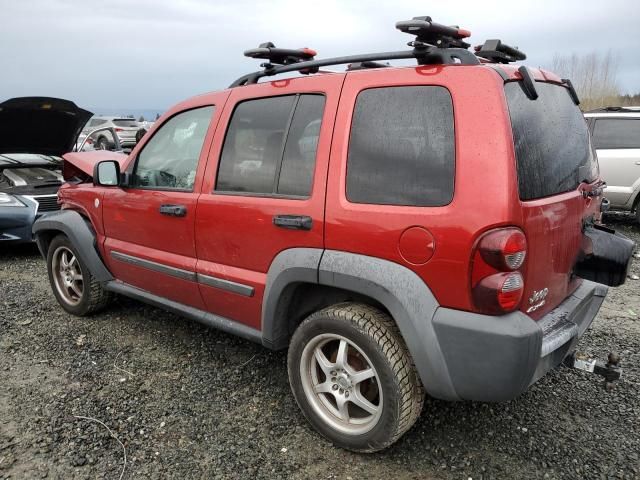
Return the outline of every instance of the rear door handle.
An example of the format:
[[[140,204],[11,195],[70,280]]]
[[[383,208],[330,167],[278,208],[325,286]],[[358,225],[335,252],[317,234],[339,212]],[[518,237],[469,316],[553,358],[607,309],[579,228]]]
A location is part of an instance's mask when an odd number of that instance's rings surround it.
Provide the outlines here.
[[[640,161],[636,161],[635,164],[636,165],[640,165]]]
[[[313,225],[312,218],[308,216],[288,215],[277,215],[273,217],[273,224],[279,227],[288,229],[311,230]]]
[[[161,214],[171,216],[182,217],[186,216],[187,210],[186,206],[182,205],[165,204],[160,206],[159,210]]]

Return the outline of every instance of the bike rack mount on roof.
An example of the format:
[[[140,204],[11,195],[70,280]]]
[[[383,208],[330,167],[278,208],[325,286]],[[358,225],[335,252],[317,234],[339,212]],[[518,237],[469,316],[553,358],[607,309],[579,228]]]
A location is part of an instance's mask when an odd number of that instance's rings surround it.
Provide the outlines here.
[[[447,26],[436,23],[429,16],[420,16],[411,20],[396,22],[396,29],[415,36],[415,40],[408,43],[412,50],[364,54],[315,60],[316,52],[310,48],[294,49],[277,48],[272,42],[263,43],[257,48],[244,51],[246,57],[268,60],[260,66],[264,69],[245,75],[230,84],[230,88],[257,83],[260,78],[295,71],[305,74],[317,73],[321,67],[348,64],[359,64],[353,69],[376,68],[387,66],[375,62],[404,59],[416,59],[419,65],[447,64],[480,65],[479,56],[491,62],[506,63],[526,58],[524,54],[515,48],[502,44],[498,39],[492,50],[477,49],[482,55],[469,51],[470,44],[464,41],[472,33],[456,26]]]
[[[505,44],[498,39],[493,39],[489,40],[486,40],[484,44],[475,47],[476,55],[496,63],[509,63],[517,61],[521,61],[526,59],[526,55],[517,48]]]

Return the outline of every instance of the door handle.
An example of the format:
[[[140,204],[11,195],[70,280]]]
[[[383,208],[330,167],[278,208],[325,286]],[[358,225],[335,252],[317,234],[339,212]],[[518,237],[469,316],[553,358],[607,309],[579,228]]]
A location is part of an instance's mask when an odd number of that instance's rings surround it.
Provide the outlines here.
[[[162,214],[171,216],[182,217],[186,216],[187,210],[186,206],[182,205],[165,204],[160,206],[159,211]]]
[[[635,164],[636,165],[640,165],[640,161],[636,161]]]
[[[312,218],[308,216],[288,215],[277,215],[273,217],[273,224],[279,227],[289,229],[308,230],[312,230]]]

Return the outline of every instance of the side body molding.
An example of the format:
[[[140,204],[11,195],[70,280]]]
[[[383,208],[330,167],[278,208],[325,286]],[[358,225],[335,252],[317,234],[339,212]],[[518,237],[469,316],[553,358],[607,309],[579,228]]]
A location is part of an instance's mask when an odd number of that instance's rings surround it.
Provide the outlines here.
[[[87,265],[93,276],[100,282],[107,282],[114,279],[105,266],[97,251],[95,235],[88,223],[78,212],[70,210],[64,210],[59,212],[52,213],[38,219],[34,224],[32,230],[35,236],[38,247],[42,255],[46,258],[51,235],[60,232],[65,234],[76,248],[78,255],[84,264]]]

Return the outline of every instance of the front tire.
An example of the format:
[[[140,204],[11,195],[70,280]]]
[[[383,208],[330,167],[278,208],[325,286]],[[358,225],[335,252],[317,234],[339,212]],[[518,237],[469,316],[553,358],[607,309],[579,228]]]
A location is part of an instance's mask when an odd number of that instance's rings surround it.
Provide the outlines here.
[[[289,379],[294,396],[304,415],[317,431],[337,446],[357,452],[372,452],[383,449],[395,442],[415,423],[421,411],[424,398],[424,392],[410,355],[393,320],[386,314],[368,305],[347,303],[329,307],[313,314],[303,321],[292,337],[288,357]]]
[[[102,136],[100,137],[99,137],[95,144],[95,149],[98,150],[109,150],[110,148],[110,144],[106,137]]]
[[[111,299],[111,294],[103,289],[101,284],[93,277],[86,266],[77,254],[75,248],[65,235],[58,235],[50,243],[47,256],[47,267],[50,284],[58,303],[69,313],[79,316],[84,316],[99,310],[107,305]]]

